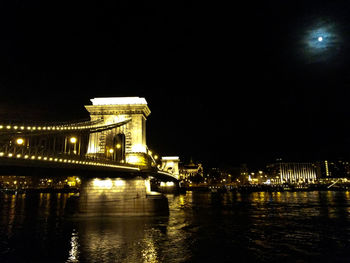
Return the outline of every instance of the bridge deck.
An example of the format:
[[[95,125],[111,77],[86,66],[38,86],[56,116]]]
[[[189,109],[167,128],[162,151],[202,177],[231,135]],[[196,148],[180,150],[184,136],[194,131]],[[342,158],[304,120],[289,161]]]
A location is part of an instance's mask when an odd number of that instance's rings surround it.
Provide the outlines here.
[[[61,172],[67,171],[74,172],[81,172],[86,173],[87,176],[93,173],[95,174],[101,172],[106,176],[125,177],[130,177],[138,175],[141,176],[152,176],[158,179],[166,181],[178,181],[173,175],[159,170],[155,168],[152,168],[127,164],[119,164],[105,163],[97,161],[85,160],[87,161],[82,161],[60,158],[37,159],[21,159],[14,157],[1,157],[0,159],[0,171],[7,172],[16,172],[21,171],[22,174],[27,171],[40,170],[49,173],[56,171]]]

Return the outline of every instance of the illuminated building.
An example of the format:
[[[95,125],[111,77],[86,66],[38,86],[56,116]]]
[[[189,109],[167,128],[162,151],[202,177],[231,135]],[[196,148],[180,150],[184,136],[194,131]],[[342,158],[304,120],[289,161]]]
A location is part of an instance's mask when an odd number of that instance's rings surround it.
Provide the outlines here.
[[[191,159],[189,164],[183,164],[180,169],[180,175],[179,179],[185,180],[183,179],[188,179],[197,175],[201,175],[199,176],[203,177],[203,169],[202,164],[198,163],[199,164],[195,164]]]
[[[249,170],[247,166],[247,164],[241,164],[239,174],[239,178],[240,182],[245,183],[250,182],[249,177]]]
[[[0,178],[0,189],[26,189],[32,186],[32,178],[30,177],[25,176],[9,175],[1,175]]]
[[[290,183],[294,184],[303,183],[314,183],[317,178],[317,166],[312,163],[283,163],[279,163],[271,164],[267,166],[268,173],[270,178],[272,178],[280,183]]]
[[[124,162],[132,164],[143,165],[147,164],[146,126],[146,119],[149,115],[150,111],[144,98],[136,97],[118,97],[114,98],[97,98],[91,99],[92,105],[85,106],[88,111],[89,111],[92,121],[103,119],[103,124],[107,125],[119,122],[125,122],[125,125],[97,133],[90,134],[88,149],[87,155],[101,157],[106,156],[110,159],[117,161]]]
[[[318,172],[319,177],[322,178],[341,178],[350,177],[350,163],[347,161],[339,160],[335,161],[329,160],[325,160],[323,161],[317,162]]]

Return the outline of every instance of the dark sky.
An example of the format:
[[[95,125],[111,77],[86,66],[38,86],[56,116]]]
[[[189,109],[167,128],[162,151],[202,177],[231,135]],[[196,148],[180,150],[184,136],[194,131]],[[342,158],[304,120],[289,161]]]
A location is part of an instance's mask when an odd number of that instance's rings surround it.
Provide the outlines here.
[[[149,147],[163,155],[178,155],[184,160],[192,159],[216,165],[223,162],[231,164],[271,162],[280,157],[287,161],[299,161],[341,158],[350,159],[349,52],[349,16],[350,6],[347,1],[300,1],[292,0],[207,2],[203,1],[98,1],[3,1],[0,5],[0,119],[35,120],[74,120],[88,117],[83,105],[88,104],[90,98],[109,96],[138,96],[146,98],[152,112],[147,123],[147,138]],[[322,43],[316,39],[320,36],[324,37]]]

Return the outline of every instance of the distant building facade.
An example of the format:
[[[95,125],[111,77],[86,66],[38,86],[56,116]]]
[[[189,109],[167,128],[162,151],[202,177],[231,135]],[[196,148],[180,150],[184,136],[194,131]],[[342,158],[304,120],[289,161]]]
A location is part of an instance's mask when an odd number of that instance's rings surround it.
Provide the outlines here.
[[[267,166],[267,172],[272,182],[279,183],[290,183],[294,184],[303,183],[314,183],[317,178],[317,165],[312,163],[284,163],[280,162],[282,163],[277,163],[271,164]]]
[[[350,176],[350,164],[348,161],[340,160],[335,161],[329,160],[325,160],[323,161],[317,162],[318,170],[318,177],[323,178],[349,178]]]
[[[195,176],[199,176],[203,177],[204,175],[203,171],[203,167],[201,163],[195,164],[191,159],[189,164],[181,164],[180,169],[179,179],[182,180],[188,179]]]

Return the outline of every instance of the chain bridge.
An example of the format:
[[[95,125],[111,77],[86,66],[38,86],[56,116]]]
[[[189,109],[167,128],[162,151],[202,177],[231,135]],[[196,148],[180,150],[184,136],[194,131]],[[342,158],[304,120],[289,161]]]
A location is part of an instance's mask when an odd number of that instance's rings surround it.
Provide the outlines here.
[[[153,156],[146,143],[146,121],[150,111],[145,98],[135,97],[118,97],[114,98],[97,98],[91,99],[92,105],[85,106],[90,115],[90,120],[77,122],[55,123],[33,123],[29,121],[24,123],[0,123],[0,170],[15,171],[23,169],[43,169],[48,172],[58,170],[82,171],[82,173],[96,172],[103,177],[105,173],[112,177],[125,177],[138,175],[146,177],[151,176],[163,181],[178,181],[177,176],[159,169]]]

